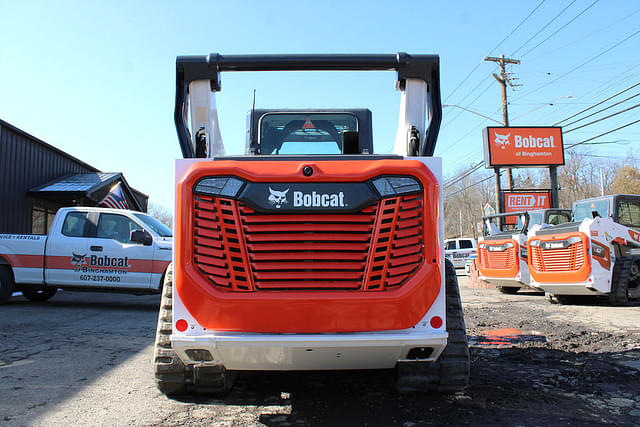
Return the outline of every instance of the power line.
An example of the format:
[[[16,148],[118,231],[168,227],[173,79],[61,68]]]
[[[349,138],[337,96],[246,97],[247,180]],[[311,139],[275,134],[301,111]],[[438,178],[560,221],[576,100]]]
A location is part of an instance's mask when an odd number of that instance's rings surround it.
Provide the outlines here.
[[[593,121],[574,128],[564,131],[563,130],[563,134],[571,132],[576,130],[599,122],[615,116],[636,108],[640,106],[640,104],[637,104],[633,106],[617,112],[601,118]]]
[[[524,97],[537,92],[541,89],[554,83],[572,73],[578,69],[591,62],[612,50],[633,37],[640,33],[640,29],[636,31],[614,45],[606,49],[600,53],[584,62],[558,77],[551,81],[546,83],[534,90],[523,96]]]
[[[463,192],[470,188],[487,181],[494,178],[494,176],[489,176],[468,186],[461,189],[453,193],[447,195],[450,197]],[[501,170],[500,175],[502,175],[503,171],[502,172]]]
[[[638,93],[615,103],[599,110],[584,117],[573,121],[564,125],[565,126],[569,126],[576,123],[586,119],[609,109],[613,107],[623,103],[638,96],[640,96],[640,93]]]
[[[566,147],[566,150],[570,149],[574,147],[585,143],[598,138],[600,137],[614,132],[640,122],[640,118],[638,120],[631,122],[612,130],[605,132],[593,137],[579,142]]]
[[[545,25],[539,30],[534,33],[534,35],[525,42],[509,56],[515,56],[516,53],[526,45],[533,39],[543,31],[561,15],[572,5],[578,0],[574,0],[568,5]]]
[[[489,56],[512,35],[518,29],[528,20],[531,16],[546,0],[542,0],[517,26],[485,56]],[[482,64],[482,61],[476,65],[462,80],[447,97],[445,100],[445,104],[451,96],[455,93]],[[459,105],[462,101],[458,102]]]
[[[579,17],[596,4],[600,0],[595,0],[594,2],[582,11],[568,22],[564,25],[559,28],[546,38],[535,46],[520,56],[523,57],[544,43],[559,32],[560,31],[565,28],[573,22]]]
[[[563,122],[573,118],[591,109],[596,107],[617,96],[640,85],[640,81],[627,88],[593,105],[574,114],[552,125],[553,126],[557,126]]]

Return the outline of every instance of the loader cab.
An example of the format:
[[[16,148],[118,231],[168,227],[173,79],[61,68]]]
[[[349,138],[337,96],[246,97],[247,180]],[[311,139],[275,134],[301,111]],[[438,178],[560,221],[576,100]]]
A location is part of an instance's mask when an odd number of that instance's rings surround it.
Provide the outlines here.
[[[371,111],[367,109],[293,110],[270,110],[261,109],[250,111],[247,115],[247,130],[246,155],[334,155],[373,154]]]
[[[578,201],[573,203],[573,221],[578,222],[598,216],[602,218],[612,217],[615,222],[635,229],[640,230],[640,195],[615,194],[607,196],[592,198]]]

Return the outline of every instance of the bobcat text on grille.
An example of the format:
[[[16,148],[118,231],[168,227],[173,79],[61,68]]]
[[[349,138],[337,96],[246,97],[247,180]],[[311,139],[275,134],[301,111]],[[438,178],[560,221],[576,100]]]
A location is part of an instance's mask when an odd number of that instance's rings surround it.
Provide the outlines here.
[[[313,192],[311,193],[304,193],[300,191],[293,191],[293,203],[294,207],[345,207],[344,198],[344,193],[342,192],[331,194]]]

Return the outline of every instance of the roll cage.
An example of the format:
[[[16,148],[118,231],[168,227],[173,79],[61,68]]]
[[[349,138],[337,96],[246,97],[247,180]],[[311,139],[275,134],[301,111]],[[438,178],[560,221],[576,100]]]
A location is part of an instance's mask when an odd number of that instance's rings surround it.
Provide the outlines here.
[[[396,88],[403,92],[396,141],[394,150],[395,154],[413,156],[433,156],[442,117],[442,109],[440,93],[439,55],[379,54],[354,54],[248,55],[222,55],[213,53],[205,56],[179,56],[176,61],[176,90],[174,118],[182,153],[184,158],[220,156],[225,153],[219,129],[214,94],[221,90],[221,73],[236,71],[319,71],[332,70],[355,71],[397,70]],[[250,146],[257,144],[252,126]],[[187,122],[189,115],[191,119],[191,132]],[[425,123],[427,113],[429,120]]]

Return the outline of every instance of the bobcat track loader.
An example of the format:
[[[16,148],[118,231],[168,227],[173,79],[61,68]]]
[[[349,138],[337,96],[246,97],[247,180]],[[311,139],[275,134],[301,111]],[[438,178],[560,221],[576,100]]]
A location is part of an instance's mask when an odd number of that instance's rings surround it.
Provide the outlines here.
[[[532,280],[530,285],[548,292],[551,302],[570,303],[573,296],[606,296],[612,304],[625,304],[630,299],[640,298],[640,196],[618,194],[576,201],[573,205],[573,222],[539,230],[528,239],[529,256],[529,268]]]
[[[166,277],[159,316],[154,355],[155,379],[160,390],[168,395],[195,392],[222,394],[230,390],[239,370],[303,370],[396,369],[398,386],[401,391],[439,390],[449,392],[466,388],[469,376],[469,354],[455,270],[444,258],[441,159],[432,157],[441,120],[439,58],[435,55],[400,55],[236,55],[181,56],[177,58],[175,121],[184,158],[175,162],[175,241],[172,271]],[[214,94],[221,89],[220,76],[228,71],[385,70],[397,72],[397,88],[403,92],[394,155],[374,154],[370,110],[362,109],[252,110],[249,115],[245,156],[226,156],[221,137]]]
[[[530,276],[528,266],[528,259],[527,240],[535,231],[550,225],[562,224],[568,222],[571,217],[571,211],[553,208],[536,210],[528,212],[517,212],[493,215],[483,217],[483,224],[484,236],[479,237],[478,262],[478,270],[480,279],[494,285],[501,293],[515,294],[522,288],[530,288]],[[500,217],[502,230],[492,222]]]

